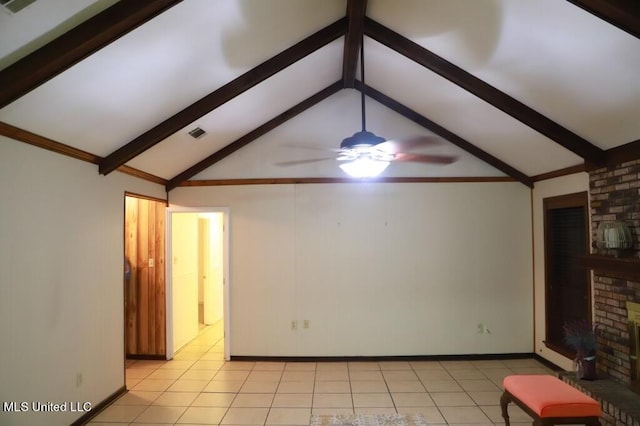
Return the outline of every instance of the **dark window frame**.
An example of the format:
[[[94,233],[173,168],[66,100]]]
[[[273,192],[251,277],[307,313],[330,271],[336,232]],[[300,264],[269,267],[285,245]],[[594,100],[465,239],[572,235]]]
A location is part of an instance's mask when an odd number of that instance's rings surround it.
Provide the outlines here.
[[[553,334],[551,331],[549,321],[552,290],[550,289],[551,281],[550,277],[551,273],[550,267],[551,263],[549,251],[550,243],[550,232],[548,218],[551,210],[567,208],[583,208],[584,214],[585,243],[584,254],[588,255],[590,251],[590,231],[589,200],[588,191],[581,192],[551,197],[543,198],[544,244],[545,278],[545,341],[543,342],[545,346],[554,351],[571,359],[575,356],[575,353],[564,344],[547,340],[549,336]],[[590,271],[586,270],[587,284],[587,321],[592,322],[593,297],[592,292],[592,280]],[[579,259],[575,259],[576,264],[579,263]]]

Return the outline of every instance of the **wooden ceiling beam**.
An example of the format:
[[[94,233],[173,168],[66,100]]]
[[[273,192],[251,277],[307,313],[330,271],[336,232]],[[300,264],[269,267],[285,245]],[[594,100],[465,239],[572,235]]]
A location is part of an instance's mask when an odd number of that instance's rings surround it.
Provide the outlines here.
[[[202,98],[110,154],[99,164],[99,172],[105,175],[142,153],[201,117],[303,58],[345,34],[347,25],[346,17],[324,28],[271,58]]]
[[[14,126],[0,121],[0,135],[34,146],[76,159],[94,164],[98,164],[101,159],[101,157],[88,152],[59,142]]]
[[[640,39],[640,2],[636,0],[567,0],[571,3],[636,37]]]
[[[342,89],[342,81],[338,81],[301,102],[258,127],[184,171],[168,181],[166,187],[167,192],[168,192],[202,171],[208,168],[267,133],[294,117],[332,95]]]
[[[343,60],[343,83],[345,88],[353,88],[355,83],[358,60],[359,56],[358,54],[361,47],[364,28],[364,21],[367,4],[367,0],[348,0],[347,9],[348,28],[345,36]]]
[[[143,24],[159,14],[181,2],[183,0],[122,0],[77,26],[30,54],[0,72],[0,109],[31,91],[97,51]]]
[[[635,161],[640,159],[640,140],[636,140],[623,145],[618,146],[614,148],[608,149],[606,152],[606,164],[611,166],[629,162]]]
[[[227,186],[252,185],[277,185],[286,184],[290,185],[309,184],[337,184],[346,183],[350,184],[371,183],[492,183],[513,182],[515,179],[508,177],[386,177],[364,178],[343,177],[343,178],[322,177],[320,178],[260,178],[238,179],[198,180],[187,181],[179,185],[183,187]]]
[[[393,50],[401,54],[450,81],[535,130],[589,162],[600,164],[604,161],[604,151],[581,137],[501,91],[428,50],[371,19],[365,17],[365,34]]]
[[[586,164],[582,163],[577,165],[564,168],[544,173],[537,175],[531,177],[536,182],[555,178],[574,174],[587,171]]]
[[[97,165],[103,158],[88,152],[59,142],[2,122],[0,122],[0,135],[5,136],[14,140],[44,149],[82,161]],[[123,173],[127,174],[152,182],[162,185],[166,185],[167,181],[164,179],[146,172],[127,166],[120,166],[117,170]]]
[[[523,173],[457,135],[411,109],[369,86],[365,86],[365,94],[385,106],[408,119],[418,124],[437,135],[443,138],[504,173],[508,176],[520,182],[529,187],[533,187],[534,182],[532,178]],[[362,83],[357,80],[356,85],[357,90],[362,90]]]

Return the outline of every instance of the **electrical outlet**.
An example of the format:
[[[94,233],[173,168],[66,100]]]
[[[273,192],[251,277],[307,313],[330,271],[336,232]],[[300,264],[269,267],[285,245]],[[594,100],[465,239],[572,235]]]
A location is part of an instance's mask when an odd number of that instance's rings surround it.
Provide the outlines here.
[[[310,328],[310,321],[308,320],[304,320],[303,323],[303,328],[306,329]]]
[[[297,330],[297,322],[298,321],[295,320],[291,321],[291,330]]]

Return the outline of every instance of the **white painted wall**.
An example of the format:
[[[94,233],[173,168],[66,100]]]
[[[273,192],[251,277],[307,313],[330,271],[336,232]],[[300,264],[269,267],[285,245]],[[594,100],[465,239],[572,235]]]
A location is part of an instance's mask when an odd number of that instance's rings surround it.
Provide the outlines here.
[[[517,183],[385,184],[360,183],[355,184],[285,185],[179,188],[171,193],[171,202],[184,206],[224,205],[230,207],[231,239],[231,355],[311,356],[418,355],[454,354],[527,353],[533,351],[533,304],[531,202],[529,189]],[[478,323],[486,324],[491,334],[478,334]],[[291,330],[291,321],[298,321],[298,331]],[[310,320],[310,329],[304,329],[301,322]]]
[[[544,250],[544,226],[543,203],[544,198],[580,192],[589,191],[589,179],[588,174],[584,172],[542,181],[536,182],[533,192],[534,252],[535,308],[535,350],[537,354],[566,370],[572,370],[572,363],[570,359],[546,347],[544,343],[545,337],[545,273]]]
[[[0,401],[38,401],[42,402],[87,401],[97,404],[124,386],[123,257],[124,192],[129,191],[156,197],[164,197],[163,187],[115,172],[106,177],[98,175],[97,166],[66,157],[5,138],[0,136],[0,334],[2,341],[0,356]],[[0,410],[0,425],[69,425],[82,413],[8,413]],[[82,383],[76,387],[77,374],[82,374]]]
[[[205,305],[205,319],[207,324],[213,324],[223,319],[224,309],[223,287],[224,279],[224,240],[223,223],[224,217],[223,213],[207,213],[200,215],[209,219],[210,223],[209,248],[210,259],[209,263],[210,269],[207,275],[207,288],[205,292],[207,297]]]
[[[172,266],[171,270],[172,282],[173,348],[174,353],[191,340],[197,336],[198,332],[198,213],[180,213],[172,212],[171,217],[171,256]]]

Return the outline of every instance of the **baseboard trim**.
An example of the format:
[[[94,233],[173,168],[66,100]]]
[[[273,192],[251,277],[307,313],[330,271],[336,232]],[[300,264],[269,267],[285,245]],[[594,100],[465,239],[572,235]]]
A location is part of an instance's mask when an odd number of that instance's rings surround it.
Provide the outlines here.
[[[150,354],[148,355],[144,354],[140,355],[134,354],[127,354],[125,359],[138,360],[166,360],[166,355],[154,355]]]
[[[535,353],[534,355],[533,353],[533,358],[547,367],[551,369],[556,372],[565,371],[564,369],[560,367],[548,360],[540,356],[539,354]]]
[[[507,353],[503,354],[474,354],[452,355],[420,355],[398,356],[247,356],[231,355],[231,361],[260,361],[291,362],[347,362],[370,361],[437,361],[470,360],[490,360],[513,359],[524,359],[535,358],[537,354],[531,353]]]
[[[127,392],[126,384],[99,403],[93,406],[91,410],[69,425],[71,426],[81,426],[86,424],[119,397]]]

